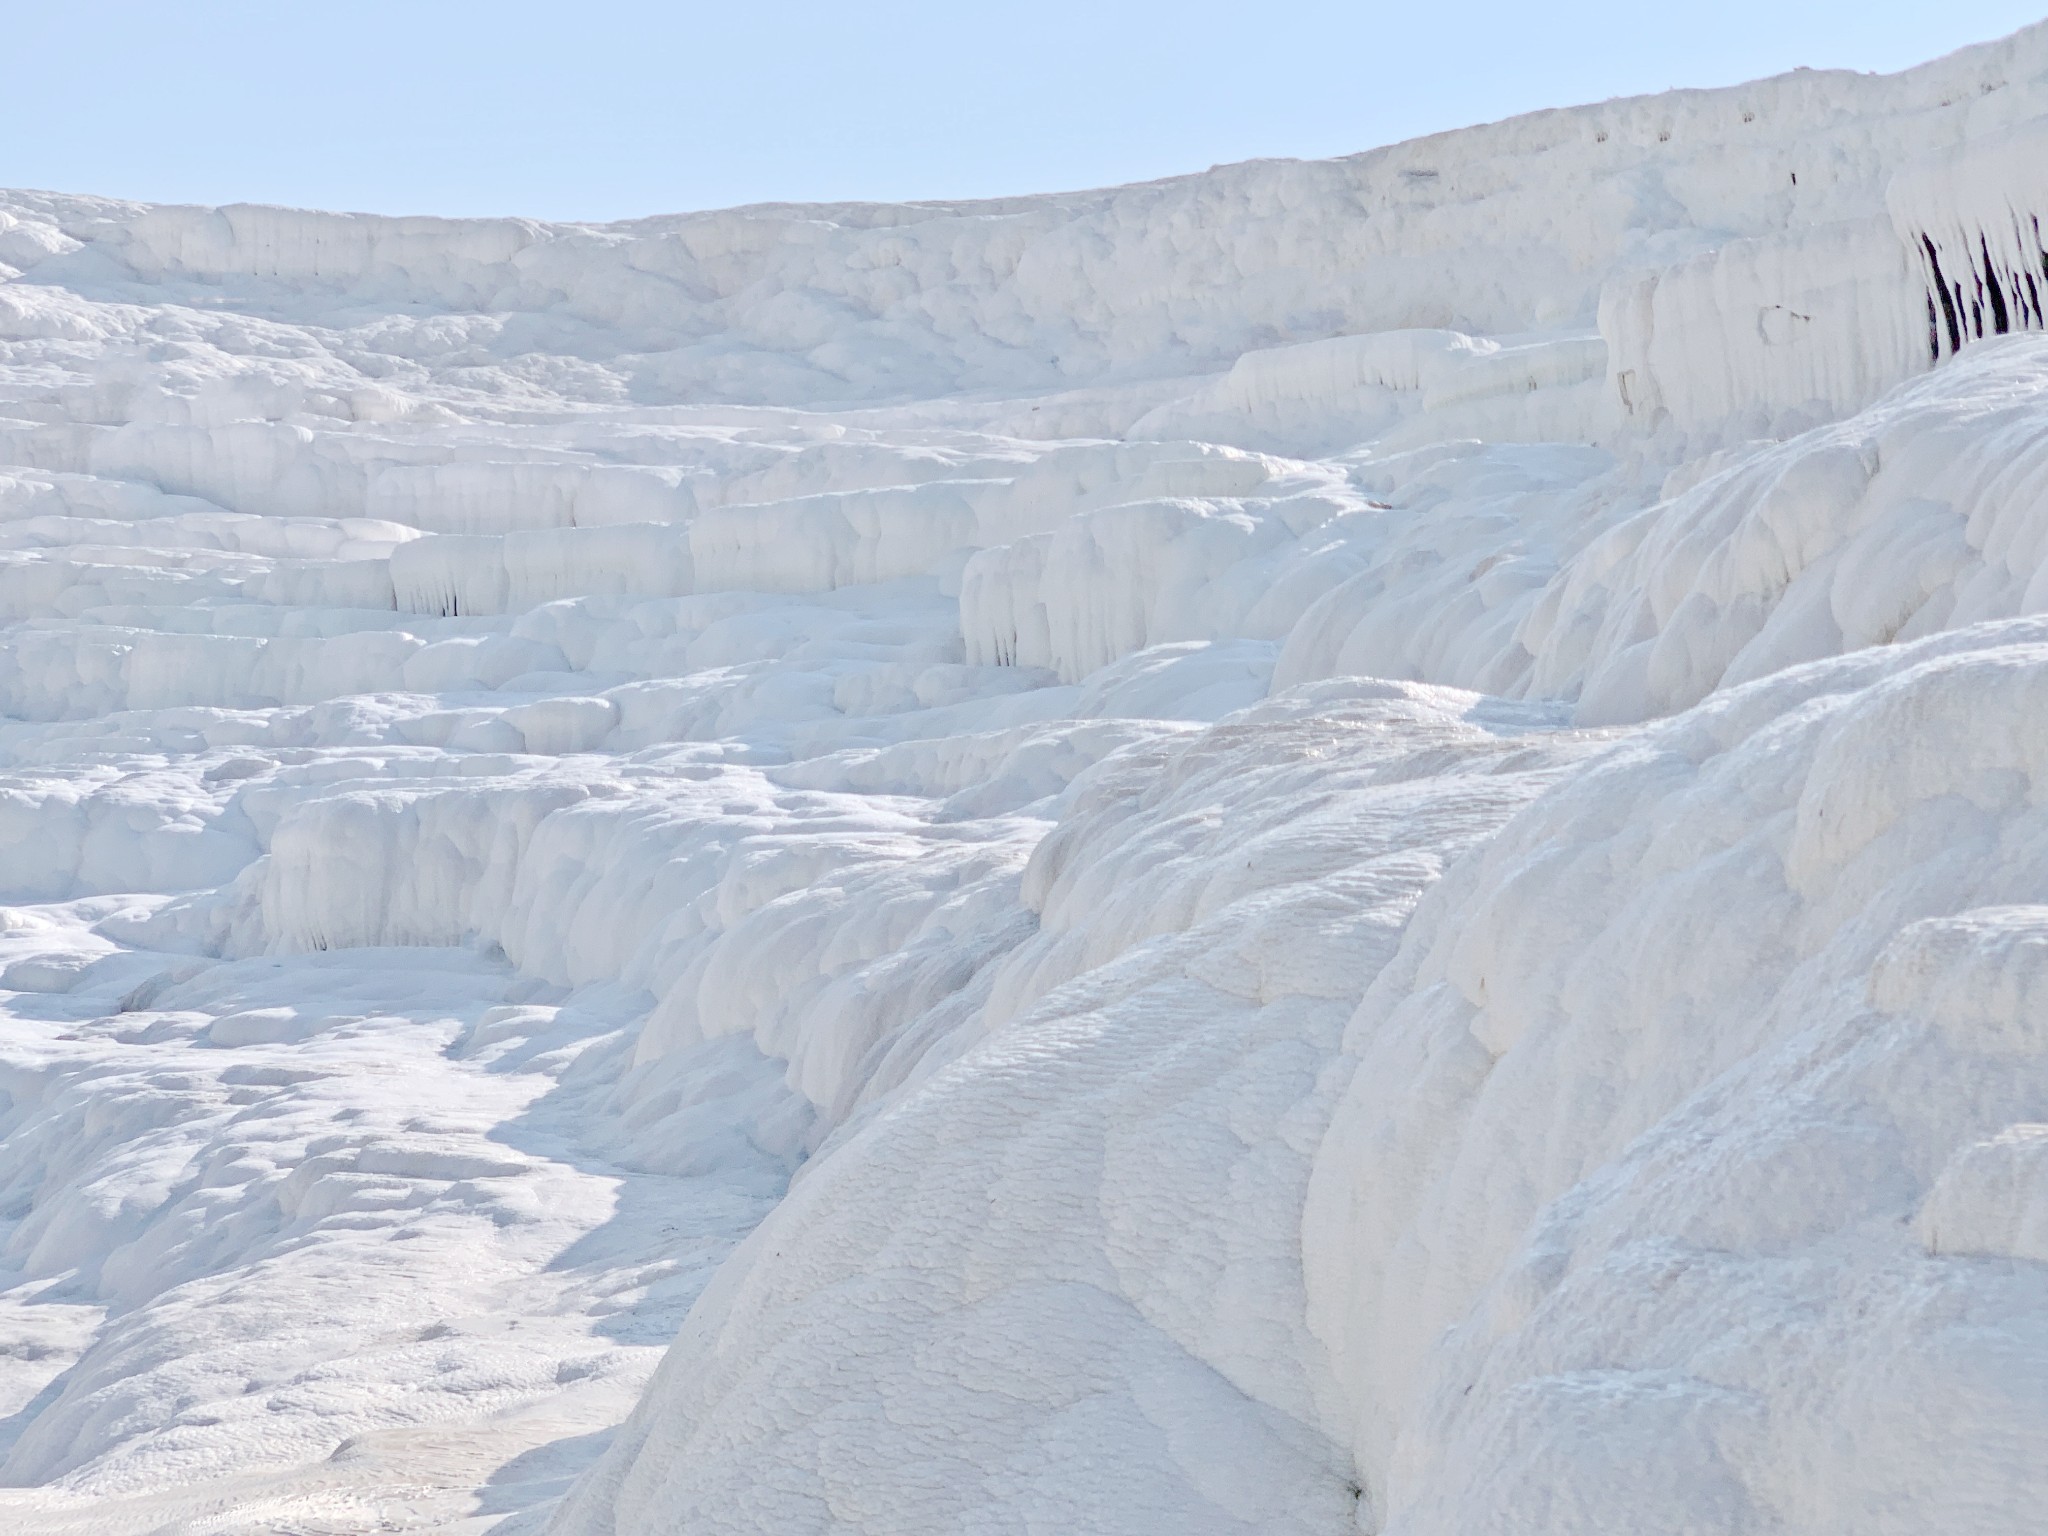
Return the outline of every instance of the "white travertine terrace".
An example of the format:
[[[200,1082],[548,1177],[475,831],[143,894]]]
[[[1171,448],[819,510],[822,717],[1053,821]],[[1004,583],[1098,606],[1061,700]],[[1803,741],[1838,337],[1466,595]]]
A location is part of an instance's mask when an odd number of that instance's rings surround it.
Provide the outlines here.
[[[1328,162],[1242,164],[1147,186],[985,203],[748,208],[599,227],[160,206],[0,192],[0,1528],[13,1532],[832,1533],[2025,1533],[2048,1498],[2048,213],[2048,24],[1890,78],[1824,72],[1539,114]]]

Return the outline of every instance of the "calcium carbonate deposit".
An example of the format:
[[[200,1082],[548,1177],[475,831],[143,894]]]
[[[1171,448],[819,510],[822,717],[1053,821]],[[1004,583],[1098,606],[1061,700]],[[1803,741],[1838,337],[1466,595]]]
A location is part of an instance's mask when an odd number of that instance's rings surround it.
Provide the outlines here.
[[[1178,1536],[1963,1536],[2040,1531],[2048,1504],[2048,130],[2048,25],[1890,78],[1819,73],[1541,114],[1324,163],[1263,162],[1111,191],[965,204],[770,206],[598,226],[166,207],[24,191],[0,197],[0,1529],[27,1536],[418,1532],[569,1536],[1168,1533]]]

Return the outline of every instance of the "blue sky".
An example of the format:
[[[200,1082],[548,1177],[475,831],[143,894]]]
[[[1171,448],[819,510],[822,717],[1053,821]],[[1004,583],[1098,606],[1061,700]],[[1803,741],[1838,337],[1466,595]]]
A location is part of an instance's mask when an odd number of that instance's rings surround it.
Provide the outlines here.
[[[162,201],[263,201],[380,211],[613,218],[755,201],[983,196],[1140,180],[1253,156],[1338,154],[1529,109],[1678,86],[1725,84],[1802,65],[1890,71],[2048,15],[2048,0],[1754,0],[1363,3],[1047,0],[1028,6],[892,0],[759,0],[749,5],[441,0],[188,0],[184,4],[0,0],[0,44],[10,56],[0,106],[0,185],[97,192]]]

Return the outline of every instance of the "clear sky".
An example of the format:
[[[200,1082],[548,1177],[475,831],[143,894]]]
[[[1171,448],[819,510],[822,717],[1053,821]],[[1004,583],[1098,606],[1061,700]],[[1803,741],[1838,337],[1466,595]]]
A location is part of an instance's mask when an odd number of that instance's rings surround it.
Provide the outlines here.
[[[604,219],[757,201],[998,195],[1128,182],[1255,156],[1325,157],[1534,108],[1687,85],[1722,85],[1803,65],[1890,71],[2043,18],[2048,0],[1472,0],[1237,0],[978,0],[742,0],[724,5],[652,0],[0,0],[0,184],[170,201],[263,201],[359,210]]]

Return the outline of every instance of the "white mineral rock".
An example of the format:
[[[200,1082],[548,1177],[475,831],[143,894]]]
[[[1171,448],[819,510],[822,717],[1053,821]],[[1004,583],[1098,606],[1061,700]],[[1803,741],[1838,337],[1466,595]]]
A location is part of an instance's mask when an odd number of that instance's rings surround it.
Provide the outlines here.
[[[522,1536],[1384,1533],[1388,1536],[2022,1536],[2048,1506],[2048,329],[2048,24],[1891,78],[1822,73],[1545,113],[1324,163],[1249,163],[1140,187],[978,204],[750,208],[598,227],[166,206],[0,192],[0,1529],[28,1536],[407,1530]]]

